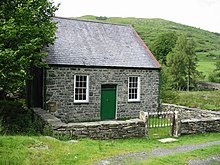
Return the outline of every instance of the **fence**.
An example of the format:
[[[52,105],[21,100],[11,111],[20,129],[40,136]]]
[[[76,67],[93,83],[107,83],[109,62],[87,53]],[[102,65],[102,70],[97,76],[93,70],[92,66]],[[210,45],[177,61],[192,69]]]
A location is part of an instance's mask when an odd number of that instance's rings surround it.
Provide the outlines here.
[[[140,119],[144,120],[144,121],[146,125],[146,131],[149,137],[152,138],[159,138],[169,136],[178,136],[178,124],[177,117],[178,119],[178,114],[176,111],[158,112],[145,112],[141,111],[140,114]]]

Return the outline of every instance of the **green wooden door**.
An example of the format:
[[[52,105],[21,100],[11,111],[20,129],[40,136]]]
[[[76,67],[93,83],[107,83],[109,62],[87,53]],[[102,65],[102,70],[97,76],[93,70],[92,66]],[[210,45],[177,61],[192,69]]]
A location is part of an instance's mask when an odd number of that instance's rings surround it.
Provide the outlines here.
[[[101,119],[104,120],[111,119],[115,119],[116,109],[116,86],[114,85],[103,85],[101,89]]]

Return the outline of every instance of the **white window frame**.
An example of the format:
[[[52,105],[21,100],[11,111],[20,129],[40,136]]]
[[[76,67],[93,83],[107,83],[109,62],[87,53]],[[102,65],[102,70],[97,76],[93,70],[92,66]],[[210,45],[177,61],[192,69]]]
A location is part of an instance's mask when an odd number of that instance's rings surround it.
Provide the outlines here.
[[[141,88],[140,83],[140,77],[138,76],[129,76],[128,79],[128,102],[139,102],[140,100],[140,86]],[[133,99],[129,99],[129,93],[130,95],[129,90],[130,86],[129,88],[130,79],[131,77],[135,77],[138,78],[137,81],[137,98]]]
[[[89,76],[87,75],[74,75],[74,103],[88,103],[89,101]],[[87,77],[86,80],[87,80],[86,83],[86,100],[76,100],[75,98],[76,84],[76,77],[79,76],[86,76]]]

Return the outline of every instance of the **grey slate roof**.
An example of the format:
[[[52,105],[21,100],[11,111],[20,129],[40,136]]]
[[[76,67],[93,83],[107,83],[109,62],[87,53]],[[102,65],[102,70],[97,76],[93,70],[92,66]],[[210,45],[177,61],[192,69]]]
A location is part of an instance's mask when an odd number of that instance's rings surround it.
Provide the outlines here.
[[[105,23],[72,19],[62,18],[58,18],[56,16],[53,20],[57,23],[58,28],[56,34],[57,39],[55,41],[54,45],[47,48],[49,55],[45,59],[48,64],[73,65],[91,66],[116,67],[158,68],[160,68],[160,66],[143,42],[139,37],[132,27],[128,25],[124,25]]]

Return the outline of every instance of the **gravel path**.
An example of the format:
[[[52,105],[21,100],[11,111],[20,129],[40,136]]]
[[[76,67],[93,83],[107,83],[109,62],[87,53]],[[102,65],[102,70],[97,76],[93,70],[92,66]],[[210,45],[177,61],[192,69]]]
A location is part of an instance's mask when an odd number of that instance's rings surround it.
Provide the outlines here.
[[[169,149],[163,148],[157,148],[153,150],[150,152],[137,152],[125,154],[117,155],[119,156],[114,157],[104,160],[102,160],[96,163],[96,165],[110,165],[108,164],[115,165],[124,165],[137,162],[148,158],[154,156],[163,156],[178,153],[186,151],[190,151],[200,149],[205,148],[212,145],[220,144],[220,140],[216,141],[210,142],[208,142],[200,144],[185,145]]]
[[[189,161],[189,165],[204,165],[215,164],[213,163],[218,164],[220,164],[220,155],[216,155],[218,156],[214,156],[210,158],[202,159],[198,159]]]

